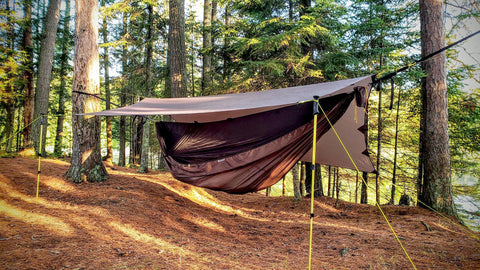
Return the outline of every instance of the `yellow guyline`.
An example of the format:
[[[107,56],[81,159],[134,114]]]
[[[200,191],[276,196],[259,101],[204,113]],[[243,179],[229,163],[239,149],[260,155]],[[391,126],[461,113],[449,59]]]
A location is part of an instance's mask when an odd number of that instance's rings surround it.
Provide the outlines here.
[[[322,112],[329,124],[331,128],[334,132],[353,165],[358,173],[360,173],[360,171],[357,166],[346,147],[335,129],[329,119],[322,107],[318,101],[319,100],[315,100],[315,103],[319,105],[318,106]],[[403,245],[396,233],[382,209],[377,201],[375,201],[377,206],[392,232],[396,240],[397,240],[406,256],[415,270],[417,269],[414,263],[406,250]],[[363,181],[366,186],[367,184],[365,181],[362,176],[362,181]],[[312,177],[312,187],[313,185],[313,175]],[[310,265],[309,268],[310,270]]]

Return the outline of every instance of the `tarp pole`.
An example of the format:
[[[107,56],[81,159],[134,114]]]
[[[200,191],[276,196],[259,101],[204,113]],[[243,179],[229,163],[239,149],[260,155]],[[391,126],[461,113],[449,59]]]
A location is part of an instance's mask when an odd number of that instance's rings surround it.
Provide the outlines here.
[[[308,269],[311,270],[312,247],[313,241],[313,229],[314,209],[314,205],[315,177],[316,151],[317,129],[317,115],[319,114],[318,101],[319,97],[314,95],[313,108],[313,113],[314,117],[313,122],[312,154],[311,171],[312,171],[311,178],[311,190],[310,195],[311,199],[310,220],[310,225],[309,248],[309,254]]]
[[[38,199],[39,195],[39,188],[41,169],[41,160],[42,152],[43,136],[44,120],[44,116],[43,114],[39,117],[41,117],[40,122],[40,138],[39,143],[38,162],[37,178],[36,193],[36,199]]]

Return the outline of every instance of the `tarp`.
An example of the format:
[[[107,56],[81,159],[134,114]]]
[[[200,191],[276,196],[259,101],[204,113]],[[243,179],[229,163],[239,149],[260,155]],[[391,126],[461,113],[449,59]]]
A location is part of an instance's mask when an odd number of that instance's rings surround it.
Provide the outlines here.
[[[97,115],[111,116],[120,115],[170,115],[175,122],[157,122],[157,134],[169,168],[173,176],[182,181],[196,185],[234,193],[241,193],[263,189],[275,183],[299,160],[311,161],[313,102],[306,102],[317,96],[334,127],[358,168],[362,171],[373,172],[374,168],[367,152],[364,121],[364,109],[371,82],[371,76],[318,84],[255,92],[198,97],[161,99],[147,98],[135,104],[117,109],[95,113]],[[318,123],[317,150],[316,159],[317,163],[354,169],[354,166],[324,116],[320,113]]]

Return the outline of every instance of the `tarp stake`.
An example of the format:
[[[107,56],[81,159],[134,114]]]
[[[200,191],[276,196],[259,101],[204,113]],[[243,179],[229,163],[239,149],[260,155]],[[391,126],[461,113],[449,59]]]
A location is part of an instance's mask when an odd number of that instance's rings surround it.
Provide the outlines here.
[[[312,164],[311,168],[312,172],[311,183],[311,190],[310,194],[311,200],[310,223],[309,249],[309,254],[308,269],[311,270],[312,247],[313,241],[313,230],[314,208],[314,195],[315,187],[314,189],[315,183],[314,185],[315,179],[316,148],[317,128],[317,116],[319,113],[319,109],[318,102],[319,96],[314,96],[313,107],[313,112],[314,116],[313,123],[313,135],[312,142],[313,146],[312,151]]]

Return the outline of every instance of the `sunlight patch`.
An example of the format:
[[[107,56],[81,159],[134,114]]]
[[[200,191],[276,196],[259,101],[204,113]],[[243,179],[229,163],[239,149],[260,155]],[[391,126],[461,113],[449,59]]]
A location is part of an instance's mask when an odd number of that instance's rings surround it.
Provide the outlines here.
[[[1,213],[11,218],[19,220],[23,222],[35,225],[39,225],[48,229],[55,233],[65,236],[71,235],[74,230],[71,226],[67,224],[58,218],[46,215],[28,212],[24,210],[11,205],[0,199],[0,213]]]
[[[161,239],[145,233],[141,232],[134,228],[130,225],[117,222],[110,222],[109,225],[114,229],[130,237],[135,240],[146,244],[149,243],[156,245],[161,248],[168,249],[166,250],[181,252],[184,254],[189,254],[189,252],[180,247],[169,243]]]
[[[62,192],[71,192],[75,190],[75,187],[72,185],[66,182],[62,179],[51,177],[47,177],[42,179],[41,178],[41,183],[46,185],[51,188]]]
[[[208,229],[224,233],[226,232],[224,227],[215,222],[212,221],[202,217],[184,217],[184,218],[197,225]]]

